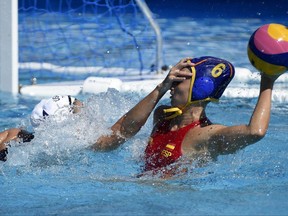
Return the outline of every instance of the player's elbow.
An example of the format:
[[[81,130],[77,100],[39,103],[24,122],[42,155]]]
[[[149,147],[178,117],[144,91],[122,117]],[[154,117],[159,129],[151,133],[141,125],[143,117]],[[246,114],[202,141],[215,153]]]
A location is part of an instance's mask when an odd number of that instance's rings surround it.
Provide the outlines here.
[[[111,151],[116,149],[122,144],[126,141],[126,138],[121,135],[120,133],[114,131],[107,135],[104,135],[98,138],[98,139],[91,147],[93,150],[98,151]]]
[[[91,147],[92,150],[100,152],[107,152],[112,151],[118,148],[124,141],[118,140],[114,140],[116,141],[106,142],[98,142],[94,143]]]
[[[133,127],[135,128],[131,128],[130,130],[121,131],[121,134],[125,139],[129,139],[136,135],[139,131],[140,131],[141,127]]]
[[[257,142],[258,141],[259,141],[264,138],[267,132],[267,129],[259,128],[257,129],[251,130],[251,136],[253,140]]]

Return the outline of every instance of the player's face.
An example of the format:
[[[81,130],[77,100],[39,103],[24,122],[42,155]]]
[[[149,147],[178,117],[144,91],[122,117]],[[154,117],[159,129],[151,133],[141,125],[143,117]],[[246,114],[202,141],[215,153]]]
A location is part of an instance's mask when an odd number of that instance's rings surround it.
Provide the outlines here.
[[[172,85],[170,93],[171,95],[171,104],[174,108],[174,106],[181,108],[185,106],[188,100],[189,91],[190,87],[191,77],[186,77],[186,80],[185,80],[181,82],[176,82]],[[185,70],[191,72],[189,68],[185,68],[181,70]]]
[[[74,114],[80,112],[82,107],[83,107],[83,104],[80,100],[76,99],[75,100],[73,103],[73,112]]]

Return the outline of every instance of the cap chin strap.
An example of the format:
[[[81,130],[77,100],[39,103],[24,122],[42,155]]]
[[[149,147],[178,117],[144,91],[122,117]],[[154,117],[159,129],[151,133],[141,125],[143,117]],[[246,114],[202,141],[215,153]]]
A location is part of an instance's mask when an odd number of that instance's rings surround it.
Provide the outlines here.
[[[192,99],[193,88],[196,76],[196,70],[194,66],[192,68],[191,66],[192,75],[189,89],[189,93],[188,97],[187,102],[182,109],[181,109],[177,107],[173,107],[166,109],[163,110],[164,113],[172,113],[172,114],[164,118],[167,120],[169,120],[181,115],[182,115],[184,109],[188,106],[192,104],[193,104],[205,101],[217,101],[219,100],[209,97],[201,100],[191,101]],[[189,60],[187,61],[191,63],[191,61]]]
[[[167,113],[174,113],[169,116],[165,117],[166,120],[169,120],[181,115],[183,114],[181,113],[183,113],[181,109],[177,107],[170,107],[172,108],[165,109],[162,111],[166,114]],[[185,108],[184,106],[183,110]]]

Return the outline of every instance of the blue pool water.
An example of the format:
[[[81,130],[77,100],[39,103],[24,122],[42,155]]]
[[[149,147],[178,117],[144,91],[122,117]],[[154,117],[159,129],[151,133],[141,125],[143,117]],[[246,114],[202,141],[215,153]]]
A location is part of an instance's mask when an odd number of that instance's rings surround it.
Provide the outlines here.
[[[68,215],[84,214],[107,215],[195,215],[287,215],[287,188],[288,184],[287,167],[287,153],[288,149],[286,135],[288,130],[287,109],[285,104],[274,103],[273,112],[269,131],[265,139],[233,155],[226,155],[202,168],[194,168],[187,176],[165,181],[155,178],[138,179],[133,176],[140,172],[141,162],[141,156],[152,124],[151,119],[137,136],[114,152],[104,153],[95,153],[86,148],[94,140],[120,115],[140,99],[144,95],[133,93],[120,93],[112,90],[102,95],[89,96],[85,95],[87,106],[81,116],[75,117],[60,125],[49,124],[45,125],[44,130],[37,131],[35,140],[30,144],[15,144],[10,149],[9,160],[0,166],[1,173],[0,178],[2,187],[1,215],[34,215],[45,214]],[[219,105],[211,104],[208,113],[212,121],[228,125],[248,122],[254,105],[256,101],[252,99],[234,99],[224,98]],[[20,117],[21,113],[28,113],[31,107],[22,105],[21,109],[11,108],[15,106],[16,101],[12,100],[0,107],[10,107],[14,117],[5,117],[14,120],[8,125],[12,126],[26,115]],[[19,103],[28,104],[28,100],[24,101],[19,99]],[[169,100],[164,98],[163,104]],[[120,110],[117,104],[121,104]],[[78,129],[85,128],[85,131]]]
[[[165,181],[155,177],[139,179],[134,176],[140,172],[142,163],[141,159],[152,125],[151,118],[135,137],[113,152],[105,153],[94,153],[87,147],[102,134],[106,132],[109,126],[144,96],[144,92],[119,92],[112,89],[107,92],[94,95],[84,94],[77,96],[85,102],[85,108],[81,114],[59,124],[48,122],[35,132],[36,138],[29,144],[12,143],[9,153],[9,161],[0,164],[1,202],[0,200],[1,215],[196,215],[288,215],[288,164],[287,157],[288,147],[286,135],[288,131],[287,102],[274,100],[270,126],[267,136],[263,140],[232,155],[219,156],[218,160],[200,168],[191,166],[191,171],[185,176]],[[166,64],[173,64],[181,58],[187,56],[214,55],[228,59],[238,67],[244,67],[255,71],[249,64],[246,54],[247,41],[256,27],[266,23],[283,21],[275,18],[263,19],[212,19],[208,18],[200,19],[178,17],[173,19],[159,18],[163,33]],[[219,104],[210,104],[206,112],[212,121],[228,125],[248,123],[251,114],[256,102],[256,98],[234,98],[224,97]],[[10,127],[23,126],[30,129],[29,114],[39,99],[20,95],[16,96],[1,92],[1,100],[0,129],[3,130]],[[169,103],[168,98],[164,98],[160,103]],[[287,89],[286,85],[279,87],[275,84],[275,88]]]

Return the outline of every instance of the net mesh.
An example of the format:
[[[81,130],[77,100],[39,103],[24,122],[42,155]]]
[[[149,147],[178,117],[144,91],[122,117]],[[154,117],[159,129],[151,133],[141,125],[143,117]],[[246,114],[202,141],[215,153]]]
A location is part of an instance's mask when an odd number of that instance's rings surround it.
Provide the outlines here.
[[[54,81],[58,79],[60,80],[82,78],[92,75],[114,76],[118,74],[123,75],[150,73],[155,65],[156,41],[156,37],[147,20],[141,12],[136,3],[132,0],[61,0],[57,1],[47,0],[19,0],[18,6],[19,22],[19,77],[26,80],[29,77],[35,77],[46,80],[51,79]],[[113,68],[116,70],[107,70],[107,68]]]

